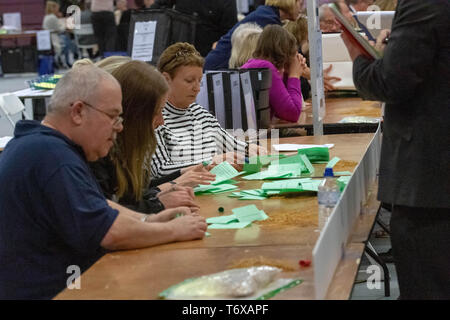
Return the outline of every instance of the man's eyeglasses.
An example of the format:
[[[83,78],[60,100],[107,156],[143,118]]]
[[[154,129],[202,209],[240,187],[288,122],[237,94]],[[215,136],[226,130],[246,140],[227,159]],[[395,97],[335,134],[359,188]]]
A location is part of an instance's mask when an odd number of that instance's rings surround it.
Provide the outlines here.
[[[97,111],[106,115],[107,116],[113,121],[112,126],[114,127],[118,127],[123,123],[124,119],[120,116],[118,116],[112,115],[106,112],[95,107],[90,104],[83,101],[81,101],[82,103],[91,108]]]

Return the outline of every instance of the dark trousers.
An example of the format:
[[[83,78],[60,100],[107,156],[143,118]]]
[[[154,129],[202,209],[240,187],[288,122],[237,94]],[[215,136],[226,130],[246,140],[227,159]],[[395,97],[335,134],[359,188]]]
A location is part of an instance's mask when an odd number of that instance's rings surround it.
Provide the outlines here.
[[[450,299],[450,209],[422,208],[417,208],[394,205],[391,218],[390,225],[392,249],[397,273],[401,299]]]
[[[105,11],[98,12],[93,12],[91,16],[91,20],[94,32],[99,48],[100,55],[103,56],[104,52],[111,52],[115,51],[115,46],[117,31],[115,20],[113,12]]]

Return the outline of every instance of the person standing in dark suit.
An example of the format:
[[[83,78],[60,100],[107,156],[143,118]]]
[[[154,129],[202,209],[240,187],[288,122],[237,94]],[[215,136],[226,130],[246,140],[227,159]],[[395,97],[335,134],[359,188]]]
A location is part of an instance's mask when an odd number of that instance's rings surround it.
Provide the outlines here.
[[[360,50],[351,43],[347,33],[342,36],[353,61],[353,76],[355,85],[360,95],[366,99],[386,101],[383,130],[383,138],[380,163],[378,200],[393,204],[391,223],[391,239],[394,259],[397,271],[401,299],[450,299],[450,260],[448,254],[450,250],[450,106],[450,4],[448,0],[399,0],[389,40],[384,49],[383,59],[371,60],[363,56]],[[377,41],[378,47],[387,35],[386,31]]]
[[[149,8],[154,9],[165,8],[169,7],[186,14],[194,15],[198,17],[198,21],[194,46],[204,58],[212,49],[212,44],[219,40],[221,36],[227,33],[237,22],[237,15],[236,0],[156,0],[154,4]]]
[[[114,0],[92,0],[91,5],[91,10],[92,12],[91,19],[94,32],[99,48],[99,52],[102,57],[105,52],[113,52],[117,49],[115,48],[116,42],[116,36],[117,30],[115,21],[114,10]]]

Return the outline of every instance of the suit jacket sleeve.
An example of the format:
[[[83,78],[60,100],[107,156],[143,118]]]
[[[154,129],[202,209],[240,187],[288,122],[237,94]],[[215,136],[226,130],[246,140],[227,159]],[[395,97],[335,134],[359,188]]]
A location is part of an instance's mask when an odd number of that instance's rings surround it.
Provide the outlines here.
[[[404,1],[400,0],[394,20],[394,26],[391,32],[388,44],[385,49],[383,58],[373,61],[361,56],[355,58],[353,69],[353,75],[355,86],[362,97],[371,100],[378,100],[390,103],[397,103],[401,101],[405,101],[405,97],[412,97],[415,91],[420,89],[421,85],[428,74],[434,61],[437,43],[432,31],[436,26],[432,23],[438,13],[424,0],[412,0]]]

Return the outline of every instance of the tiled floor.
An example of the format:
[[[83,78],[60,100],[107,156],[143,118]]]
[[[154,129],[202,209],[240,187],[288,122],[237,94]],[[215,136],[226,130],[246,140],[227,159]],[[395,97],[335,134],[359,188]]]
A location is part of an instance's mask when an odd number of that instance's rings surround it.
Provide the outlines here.
[[[387,265],[390,275],[390,297],[385,297],[384,286],[384,281],[380,282],[379,288],[369,289],[369,285],[365,280],[373,274],[369,268],[369,274],[367,271],[371,263],[367,257],[363,256],[356,282],[354,286],[351,298],[353,300],[396,300],[399,296],[399,292],[396,271],[393,263],[388,263]],[[379,238],[375,237],[375,232],[382,229],[377,224],[370,238],[370,242],[377,253],[387,252],[391,248],[390,239],[388,238]],[[382,209],[379,217],[385,224],[389,225],[390,215],[389,211]]]

